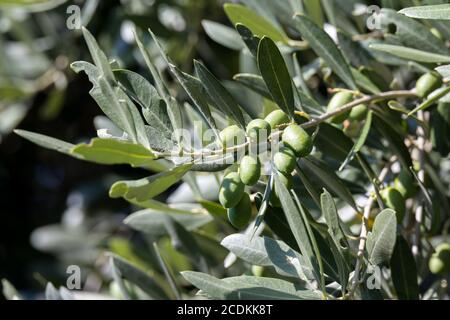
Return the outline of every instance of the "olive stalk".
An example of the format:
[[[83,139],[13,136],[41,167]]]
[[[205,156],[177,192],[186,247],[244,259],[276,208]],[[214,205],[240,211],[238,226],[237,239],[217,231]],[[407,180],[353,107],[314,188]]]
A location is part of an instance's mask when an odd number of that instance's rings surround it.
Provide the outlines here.
[[[354,291],[360,282],[359,276],[361,269],[363,257],[367,239],[368,231],[368,226],[367,222],[369,221],[370,215],[371,210],[376,201],[376,197],[371,196],[371,191],[369,197],[364,207],[361,229],[359,239],[360,239],[358,247],[357,257],[356,264],[349,292],[349,295],[353,295]],[[381,171],[378,177],[378,181],[383,181],[389,172],[390,168],[391,160]]]
[[[425,175],[424,168],[425,156],[425,152],[426,136],[424,128],[418,125],[417,130],[417,143],[419,166],[418,177],[423,184],[424,182]],[[421,202],[415,213],[415,219],[414,232],[413,239],[412,252],[415,258],[418,259],[420,252],[420,230],[423,218],[423,205]],[[418,111],[418,117],[420,121],[424,121],[424,111]],[[420,193],[417,197],[421,198]]]

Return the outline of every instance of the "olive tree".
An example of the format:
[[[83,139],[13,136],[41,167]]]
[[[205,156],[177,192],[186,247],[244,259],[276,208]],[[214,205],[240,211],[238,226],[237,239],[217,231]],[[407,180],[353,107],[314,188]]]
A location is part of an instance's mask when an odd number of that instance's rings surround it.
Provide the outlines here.
[[[434,299],[447,297],[445,282],[450,272],[450,249],[447,237],[449,204],[450,98],[449,76],[450,5],[421,0],[425,6],[408,7],[414,1],[401,1],[403,8],[391,8],[388,1],[382,1],[383,8],[371,12],[364,4],[354,7],[355,1],[304,1],[242,1],[249,6],[227,2],[223,8],[233,27],[204,19],[203,26],[209,37],[224,47],[240,52],[240,72],[230,81],[221,81],[201,61],[194,61],[194,74],[188,74],[175,65],[166,53],[165,46],[152,31],[135,30],[135,41],[152,79],[121,67],[116,61],[110,60],[87,29],[83,33],[93,62],[77,61],[71,64],[73,71],[87,75],[92,83],[90,94],[110,121],[89,143],[74,144],[23,130],[16,130],[17,134],[39,145],[84,160],[107,165],[126,164],[155,172],[141,179],[117,181],[109,188],[111,198],[122,198],[142,210],[126,218],[125,224],[143,233],[166,229],[179,249],[197,260],[196,271],[185,271],[175,279],[166,265],[166,274],[170,287],[156,290],[151,276],[125,260],[112,257],[115,279],[124,297],[135,297],[125,283],[136,285],[154,298],[180,297],[179,288],[186,281],[199,289],[201,294],[213,299]],[[228,269],[240,259],[246,268],[233,276],[218,279],[219,271],[212,272],[202,252],[207,241],[223,245],[230,253],[221,264]],[[182,180],[195,194],[195,207],[181,209],[157,199]],[[207,200],[201,177],[213,177],[215,196]],[[209,224],[215,224],[218,235],[201,240],[192,237],[193,233],[202,234]],[[188,101],[176,100],[177,87],[187,93]]]

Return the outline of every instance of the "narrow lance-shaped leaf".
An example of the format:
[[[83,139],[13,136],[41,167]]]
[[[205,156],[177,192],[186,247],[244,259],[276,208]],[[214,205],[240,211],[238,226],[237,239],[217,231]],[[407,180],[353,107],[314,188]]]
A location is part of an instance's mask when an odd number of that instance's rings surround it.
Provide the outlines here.
[[[313,49],[325,62],[341,79],[350,89],[355,90],[357,89],[357,87],[349,67],[341,52],[328,34],[319,27],[311,20],[305,16],[301,15],[296,15],[295,18],[296,24],[302,36],[310,45]]]
[[[210,100],[216,105],[217,109],[223,112],[234,120],[238,124],[243,128],[245,128],[245,121],[242,113],[238,104],[233,97],[227,90],[211,72],[201,63],[197,61],[194,61],[195,68],[197,75],[206,91],[209,96]]]
[[[143,166],[155,159],[155,153],[139,144],[134,144],[130,142],[113,139],[107,139],[93,138],[89,144],[79,144],[71,148],[70,153],[75,156],[86,160],[102,164],[129,164],[134,167]]]
[[[251,30],[244,25],[240,23],[237,23],[235,27],[251,54],[255,57],[256,57],[260,39],[260,37],[254,35]]]
[[[147,66],[149,69],[158,92],[165,102],[172,126],[175,130],[179,130],[183,129],[183,123],[181,110],[180,106],[176,100],[172,97],[170,95],[166,85],[159,71],[153,61],[150,54],[147,49],[144,45],[142,40],[139,34],[136,32],[134,33],[136,42],[143,56]],[[177,134],[177,142],[181,145],[180,137]]]
[[[150,29],[148,30],[154,41],[161,55],[168,65],[169,69],[187,93],[192,100],[199,111],[212,129],[216,129],[216,124],[208,105],[208,102],[203,91],[203,88],[199,80],[185,73],[180,70],[170,61],[165,52],[154,33]]]
[[[292,80],[284,60],[276,44],[269,37],[263,37],[259,43],[257,60],[259,69],[269,91],[274,100],[282,110],[292,118],[294,117],[295,103],[293,92]]]
[[[445,66],[440,66],[434,69],[438,72],[439,73],[440,73],[442,77],[446,80],[450,80],[450,65],[443,65]]]
[[[450,56],[446,56],[441,54],[433,53],[413,48],[395,45],[385,44],[372,44],[368,47],[374,50],[382,51],[396,56],[404,59],[427,63],[446,63],[450,62]]]
[[[24,130],[17,129],[13,131],[20,136],[40,146],[48,149],[53,150],[66,154],[71,155],[71,150],[74,146],[73,144],[54,138],[44,135]]]
[[[419,300],[419,289],[417,279],[417,267],[409,246],[405,239],[400,234],[396,240],[394,250],[390,262],[392,280],[397,294],[398,298],[402,300]]]
[[[441,4],[439,5],[434,5],[420,6],[405,8],[398,12],[412,18],[424,19],[443,20],[450,20],[450,4]]]
[[[385,8],[382,8],[377,18],[383,28],[387,28],[391,24],[395,25],[395,34],[390,36],[395,42],[405,45],[405,46],[438,54],[446,55],[450,52],[442,40],[435,36],[433,34],[427,26],[413,19],[398,13],[394,10]]]
[[[240,23],[244,25],[251,30],[254,35],[260,37],[267,36],[271,38],[275,41],[287,42],[288,40],[287,36],[282,31],[278,29],[274,26],[268,21],[264,18],[259,15],[254,11],[242,5],[236,4],[226,3],[224,7],[225,12],[230,20],[234,25]]]
[[[341,179],[326,165],[321,161],[311,156],[307,157],[299,160],[299,165],[302,170],[306,171],[313,183],[318,183],[321,187],[325,188],[330,191],[337,195],[343,200],[345,201],[356,210],[358,209],[352,195]]]
[[[277,195],[279,198],[288,223],[300,249],[301,253],[306,259],[307,263],[307,267],[314,271],[314,275],[317,281],[320,281],[321,276],[317,259],[310,239],[308,236],[308,232],[301,214],[290,193],[281,181],[277,174],[274,174],[275,189],[277,190]]]
[[[113,71],[120,84],[122,84],[128,94],[141,106],[144,117],[149,125],[163,133],[167,137],[171,137],[173,130],[166,105],[159,95],[156,89],[142,76],[134,72],[127,70],[120,69]]]
[[[133,265],[127,261],[115,255],[111,255],[111,263],[117,272],[117,276],[130,282],[136,285],[151,297],[155,299],[167,299],[169,298],[162,288],[144,271]]]
[[[369,111],[367,115],[365,123],[357,140],[347,157],[340,167],[339,171],[343,170],[348,163],[353,160],[354,156],[361,150],[365,143],[370,131],[372,123],[372,111]]]
[[[341,221],[338,214],[334,201],[330,193],[324,188],[321,198],[321,206],[322,212],[324,216],[328,226],[328,230],[336,245],[339,249],[341,251],[345,250],[348,246],[348,243],[341,226]],[[342,245],[346,246],[343,249]]]
[[[203,28],[208,36],[213,40],[218,43],[230,49],[235,50],[242,50],[245,46],[245,45],[240,36],[235,30],[231,28],[213,21],[203,20],[202,23]]]
[[[232,277],[223,279],[219,279],[210,275],[203,273],[186,271],[181,274],[185,279],[201,290],[201,293],[212,299],[225,300],[244,300],[248,299],[259,300],[276,300],[280,299],[285,300],[320,299],[320,295],[316,292],[311,290],[304,290],[296,285],[280,279],[246,276]]]
[[[193,164],[188,164],[176,167],[175,167],[168,171],[164,172],[145,178],[139,180],[125,181],[120,181],[113,184],[109,193],[112,198],[123,197],[128,200],[132,200],[143,201],[154,197],[160,194],[179,181],[190,168]]]
[[[366,245],[368,254],[369,261],[374,265],[378,265],[384,262],[387,263],[391,258],[395,243],[397,226],[396,213],[390,209],[385,209],[377,215],[371,232],[368,236]]]

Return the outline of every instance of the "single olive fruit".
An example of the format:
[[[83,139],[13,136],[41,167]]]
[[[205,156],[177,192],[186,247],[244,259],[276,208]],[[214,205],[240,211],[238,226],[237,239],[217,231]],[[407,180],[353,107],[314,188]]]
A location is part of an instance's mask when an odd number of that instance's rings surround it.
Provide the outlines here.
[[[429,268],[430,270],[433,274],[446,275],[450,273],[450,243],[443,243],[439,245],[438,245],[435,253],[433,253],[429,261]]]
[[[413,178],[411,174],[406,169],[402,169],[397,177],[395,178],[394,183],[394,187],[402,194],[405,199],[413,197],[416,193],[417,189]]]
[[[298,157],[303,157],[308,155],[311,153],[313,145],[311,137],[308,134],[303,128],[296,124],[292,124],[285,128],[282,136],[282,140],[285,146],[291,148]]]
[[[355,138],[359,137],[359,134],[361,130],[362,125],[361,122],[355,121],[345,121],[344,124],[343,132],[349,137],[351,138]]]
[[[281,182],[286,188],[291,189],[293,186],[293,179],[291,174],[287,174],[287,175],[280,172],[276,172],[275,174],[277,174]],[[274,207],[280,207],[281,203],[278,197],[277,193],[277,189],[275,186],[275,182],[274,184],[274,188],[271,193],[270,198],[270,204]]]
[[[260,177],[261,171],[261,164],[257,156],[245,155],[241,160],[239,167],[239,173],[241,181],[246,185],[251,186],[257,183]]]
[[[296,163],[296,157],[294,152],[292,149],[282,146],[279,151],[274,155],[273,162],[275,166],[278,171],[284,174],[289,174],[294,170]]]
[[[365,118],[368,111],[368,109],[366,105],[364,104],[359,104],[351,109],[349,116],[350,121],[351,120],[360,121],[364,119]]]
[[[418,96],[423,98],[427,97],[430,93],[439,88],[442,84],[442,79],[440,75],[436,72],[430,72],[423,75],[417,80],[416,85],[416,92]]]
[[[228,209],[228,218],[230,222],[234,227],[238,229],[242,229],[247,226],[251,216],[252,210],[252,206],[250,198],[248,194],[244,193],[242,197],[235,207]]]
[[[405,200],[401,193],[396,189],[393,187],[387,187],[381,191],[381,196],[387,207],[392,209],[396,212],[397,222],[398,223],[400,224],[403,220],[405,213],[406,208],[405,207]]]
[[[219,136],[222,142],[224,148],[227,148],[242,144],[246,142],[246,138],[245,131],[236,125],[232,125],[228,127],[227,127],[220,132]]]
[[[350,92],[346,91],[342,91],[337,93],[331,98],[331,99],[327,107],[327,112],[331,112],[343,106],[348,103],[350,103],[353,99],[353,94]],[[341,123],[345,120],[346,120],[349,114],[350,114],[350,109],[349,111],[342,113],[331,118],[330,121],[337,124]]]
[[[441,40],[443,40],[443,37],[439,30],[435,28],[431,28],[430,31],[435,37]]]
[[[272,111],[269,115],[266,116],[265,121],[268,122],[271,128],[274,129],[279,125],[289,123],[290,121],[288,115],[281,110],[274,110],[276,111]]]
[[[268,139],[270,135],[271,131],[271,126],[266,120],[260,119],[254,119],[248,123],[246,130],[248,136],[253,140],[258,142],[258,143],[262,141],[263,139],[262,138]]]
[[[230,208],[236,206],[241,199],[244,193],[245,186],[242,182],[240,178],[239,173],[235,172],[231,172],[223,178],[219,192],[219,200],[223,207]]]
[[[252,265],[251,270],[253,275],[257,277],[262,277],[264,272],[264,267],[262,266],[256,265]]]

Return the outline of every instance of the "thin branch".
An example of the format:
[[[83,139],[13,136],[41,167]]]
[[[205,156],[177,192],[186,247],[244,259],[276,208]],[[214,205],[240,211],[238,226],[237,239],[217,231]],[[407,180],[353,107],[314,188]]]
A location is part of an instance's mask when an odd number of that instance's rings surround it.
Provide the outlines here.
[[[370,213],[372,208],[375,203],[376,199],[375,197],[371,196],[371,192],[369,192],[369,197],[365,206],[364,209],[360,234],[359,238],[360,240],[358,247],[357,259],[353,277],[352,280],[350,292],[350,296],[353,293],[360,281],[359,276],[362,265],[362,263],[367,237],[368,231],[368,227],[367,223],[370,217]],[[390,170],[391,160],[384,168],[383,168],[378,177],[378,179],[380,182],[384,180]],[[374,188],[372,186],[372,191]]]
[[[353,108],[361,104],[370,104],[379,101],[402,97],[418,97],[414,90],[397,90],[395,91],[390,91],[362,97],[354,100],[347,104],[330,112],[324,114],[300,125],[303,128],[307,128],[314,127],[327,120],[335,116],[349,111]],[[209,155],[214,156],[222,155],[235,152],[246,147],[250,144],[249,138],[245,143],[225,149],[212,150],[208,150]],[[179,156],[194,157],[204,157],[204,150],[196,152],[184,152]],[[156,153],[157,158],[169,157],[174,156],[174,153]],[[269,138],[273,138],[280,134],[278,131],[271,134]],[[278,127],[281,131],[290,124],[279,125]]]

